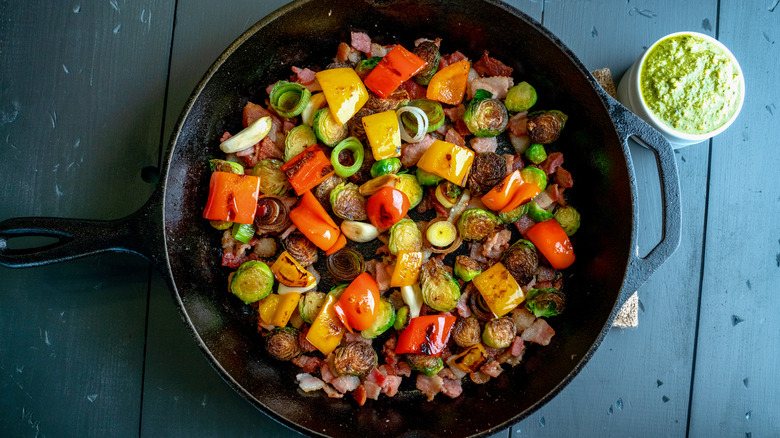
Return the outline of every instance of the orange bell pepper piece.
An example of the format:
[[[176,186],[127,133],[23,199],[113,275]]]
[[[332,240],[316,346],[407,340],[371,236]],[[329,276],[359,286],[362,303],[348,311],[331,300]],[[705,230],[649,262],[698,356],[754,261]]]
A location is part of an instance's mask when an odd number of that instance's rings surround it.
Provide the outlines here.
[[[523,183],[522,177],[519,169],[514,171],[504,178],[500,183],[495,186],[481,198],[482,203],[492,211],[498,212],[505,208],[512,199],[516,189],[519,185]]]
[[[452,64],[440,70],[432,77],[427,89],[427,98],[433,100],[452,105],[459,105],[463,99],[466,90],[469,71],[471,66],[469,61],[464,60]]]
[[[325,155],[320,146],[315,144],[305,149],[279,168],[284,173],[298,196],[314,187],[335,173],[335,170],[329,157]]]
[[[271,319],[270,324],[278,327],[282,327],[286,326],[297,307],[301,294],[293,292],[282,294],[279,297],[274,313]]]
[[[291,220],[304,235],[318,247],[324,251],[328,250],[336,245],[341,234],[340,229],[318,201],[310,191],[306,191],[301,198],[299,205],[291,210],[289,216]]]
[[[530,183],[521,183],[516,189],[512,198],[505,208],[500,210],[499,213],[506,213],[510,212],[519,206],[529,201],[541,192],[540,188],[534,184]]]
[[[553,268],[558,269],[563,269],[568,267],[574,262],[575,258],[573,247],[569,238],[558,222],[554,219],[551,219],[538,223],[529,229],[525,234],[528,238],[544,256]]]
[[[213,172],[210,179],[208,200],[203,213],[204,219],[227,221],[246,224],[253,224],[260,190],[260,177],[224,172]]]
[[[386,98],[391,94],[405,81],[409,79],[426,66],[426,62],[400,45],[396,45],[391,51],[387,53],[377,65],[368,75],[364,82],[366,87],[382,98]]]
[[[326,251],[326,255],[330,255],[336,252],[346,246],[347,241],[346,237],[343,234],[339,234],[335,244],[325,251]]]

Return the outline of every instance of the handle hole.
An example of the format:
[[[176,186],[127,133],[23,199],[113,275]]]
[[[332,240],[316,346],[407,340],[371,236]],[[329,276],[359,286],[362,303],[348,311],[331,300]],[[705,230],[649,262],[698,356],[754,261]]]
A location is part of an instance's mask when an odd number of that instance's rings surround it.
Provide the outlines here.
[[[655,153],[638,142],[634,138],[630,138],[628,142],[637,182],[637,240],[639,256],[643,258],[659,244],[663,237],[663,205],[659,166]]]
[[[6,240],[6,249],[13,251],[22,251],[32,249],[45,249],[59,244],[62,240],[61,238],[52,236],[33,236],[25,235],[23,236],[9,236]]]

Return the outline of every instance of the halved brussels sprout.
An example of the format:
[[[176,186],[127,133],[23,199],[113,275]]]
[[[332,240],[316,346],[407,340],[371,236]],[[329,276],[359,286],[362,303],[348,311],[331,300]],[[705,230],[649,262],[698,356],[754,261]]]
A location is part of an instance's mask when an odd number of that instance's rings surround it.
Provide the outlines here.
[[[527,82],[523,81],[509,89],[509,90],[505,99],[505,104],[508,110],[512,112],[519,112],[526,111],[532,107],[537,101],[537,93],[533,86],[532,86]]]
[[[483,331],[482,336],[483,343],[492,348],[506,348],[510,346],[514,340],[516,335],[516,328],[513,319],[508,316],[504,316],[504,317],[493,319],[487,322]]]
[[[519,220],[523,215],[527,214],[528,207],[528,203],[524,203],[509,212],[499,213],[499,218],[503,223],[507,224],[515,222]]]
[[[564,127],[568,117],[560,111],[554,110],[549,111],[542,111],[534,112],[528,115],[527,124],[527,135],[533,143],[546,144],[551,143],[557,139]]]
[[[551,288],[544,288],[540,289],[534,289],[528,292],[526,299],[526,308],[537,317],[550,317],[559,315],[565,308],[565,295],[557,289]]]
[[[580,228],[581,217],[578,211],[572,206],[568,205],[566,206],[560,206],[555,210],[554,217],[557,220],[568,236],[572,236]]]
[[[315,291],[311,291],[305,293],[298,302],[299,313],[304,322],[311,325],[325,303],[327,296],[325,293]]]
[[[359,191],[359,186],[350,182],[346,182],[338,185],[331,191],[329,199],[333,211],[336,216],[342,219],[353,221],[367,220],[366,205],[367,199],[361,195]]]
[[[244,175],[244,169],[242,165],[236,162],[224,160],[216,159],[209,160],[210,168],[212,172],[222,172],[239,174]]]
[[[525,167],[520,171],[521,177],[524,182],[535,184],[539,189],[543,191],[547,186],[547,176],[544,171],[535,167]]]
[[[509,119],[508,113],[504,103],[497,99],[475,99],[470,100],[466,108],[463,119],[470,132],[479,137],[495,137],[506,129]]]
[[[422,296],[424,303],[436,311],[445,312],[449,311],[456,307],[460,296],[460,287],[458,283],[444,267],[442,261],[438,258],[432,258],[422,266],[420,277]]]
[[[458,220],[457,227],[461,237],[465,240],[470,241],[476,241],[481,240],[488,236],[500,223],[498,218],[492,213],[482,209],[472,208],[463,212]]]
[[[482,272],[482,268],[479,262],[467,256],[459,255],[456,258],[454,268],[454,274],[464,281],[470,281]]]
[[[266,297],[272,292],[274,283],[274,275],[270,268],[264,263],[260,261],[247,261],[240,266],[230,280],[229,288],[231,292],[247,304],[258,301]]]
[[[301,354],[302,350],[298,342],[299,332],[297,329],[290,327],[274,328],[266,338],[265,343],[266,350],[275,359],[284,361],[291,360]]]
[[[384,175],[391,174],[395,174],[399,171],[402,166],[400,159],[394,157],[381,160],[375,162],[371,167],[370,173],[372,178],[375,178]]]
[[[349,134],[347,123],[340,125],[332,115],[330,109],[327,107],[321,109],[315,113],[313,124],[313,129],[316,136],[322,143],[328,146],[333,147],[346,138]]]
[[[355,67],[355,71],[363,81],[373,68],[381,61],[382,57],[376,56],[377,57],[372,57],[359,61]]]
[[[396,175],[397,179],[395,186],[396,189],[401,191],[406,194],[410,204],[410,209],[415,208],[422,200],[424,193],[422,188],[415,176],[408,174],[402,174],[400,175]]]
[[[549,219],[553,218],[553,214],[549,211],[540,207],[533,198],[532,200],[527,203],[527,213],[530,218],[536,222],[542,222]]]
[[[416,74],[413,78],[419,85],[427,86],[435,73],[437,72],[440,61],[440,54],[439,49],[433,41],[424,41],[413,49],[413,53],[425,61],[426,63],[425,67]]]
[[[421,372],[427,376],[434,376],[445,367],[441,357],[422,354],[406,354],[406,361],[412,370]]]
[[[422,234],[414,221],[405,217],[390,227],[388,247],[392,254],[398,254],[399,251],[420,251],[422,248]]]
[[[280,169],[283,164],[282,161],[275,159],[265,159],[258,162],[252,169],[252,175],[260,177],[260,192],[267,195],[283,196],[292,187],[284,173]]]
[[[385,298],[381,298],[377,312],[377,316],[373,324],[368,328],[362,331],[361,334],[364,338],[371,339],[375,338],[386,331],[395,324],[396,316],[396,312],[391,303]]]
[[[317,138],[312,128],[309,125],[303,124],[295,127],[289,131],[285,139],[285,145],[284,158],[285,162],[290,160],[308,147],[317,144]]]
[[[426,171],[418,167],[416,169],[416,177],[420,185],[425,186],[430,186],[439,184],[444,178],[435,174]]]

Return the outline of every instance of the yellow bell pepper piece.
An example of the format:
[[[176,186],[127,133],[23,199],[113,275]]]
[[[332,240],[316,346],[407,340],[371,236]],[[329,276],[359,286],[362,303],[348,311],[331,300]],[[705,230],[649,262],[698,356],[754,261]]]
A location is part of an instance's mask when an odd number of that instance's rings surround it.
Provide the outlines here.
[[[363,83],[355,71],[351,68],[343,68],[329,69],[314,73],[321,86],[331,112],[334,118],[340,124],[346,123],[368,100],[369,96],[368,92]]]
[[[315,285],[316,281],[315,277],[309,272],[293,257],[287,251],[283,251],[270,268],[277,280],[286,286],[295,287],[309,287]]]
[[[397,287],[410,286],[417,282],[418,279],[423,258],[423,253],[418,251],[399,251],[395,267],[390,283],[390,287]]]
[[[302,294],[293,292],[288,294],[279,295],[278,303],[277,303],[275,311],[271,319],[270,324],[278,327],[282,327],[286,326],[292,315],[298,306],[298,302]]]
[[[482,364],[487,360],[487,351],[481,343],[477,343],[455,356],[454,356],[447,361],[449,365],[453,366],[465,373],[469,373],[477,371]]]
[[[436,140],[422,155],[417,164],[418,167],[428,172],[440,176],[457,185],[465,187],[475,155],[473,151],[445,141]]]
[[[483,272],[472,280],[474,284],[482,296],[485,302],[495,316],[500,317],[508,313],[515,308],[524,300],[525,296],[520,286],[503,264],[499,262]]]
[[[271,325],[276,325],[271,323],[274,316],[281,296],[277,294],[271,294],[259,302],[258,310],[260,319],[266,324]]]
[[[310,328],[306,336],[307,340],[326,356],[336,349],[344,335],[344,327],[335,312],[334,305],[338,299],[333,295],[329,293],[325,303]]]
[[[377,161],[388,158],[396,157],[400,157],[401,153],[401,140],[400,129],[396,112],[392,110],[382,112],[363,117],[362,122],[368,140],[371,147],[374,159]]]

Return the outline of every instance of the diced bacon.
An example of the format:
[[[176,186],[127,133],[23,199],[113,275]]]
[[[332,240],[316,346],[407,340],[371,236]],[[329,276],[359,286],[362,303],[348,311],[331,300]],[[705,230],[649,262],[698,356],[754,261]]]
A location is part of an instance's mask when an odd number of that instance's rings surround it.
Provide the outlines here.
[[[387,374],[383,373],[378,367],[374,367],[369,373],[366,377],[366,381],[370,381],[375,383],[378,385],[382,386],[387,378]]]
[[[377,400],[382,391],[381,386],[376,383],[367,380],[363,384],[364,389],[366,394],[366,397],[373,400]]]
[[[435,140],[435,138],[429,134],[426,134],[421,141],[414,143],[408,143],[403,146],[401,152],[401,161],[404,166],[409,167],[416,165],[422,155]]]
[[[485,51],[480,59],[474,63],[473,67],[482,76],[488,75],[489,76],[510,76],[514,69],[506,65],[500,61],[489,56],[487,51]]]
[[[545,160],[541,163],[539,167],[547,174],[551,174],[556,172],[557,168],[562,165],[564,161],[564,155],[560,152],[554,152],[549,154]]]
[[[445,108],[444,111],[445,115],[450,118],[451,122],[457,122],[458,120],[462,120],[465,113],[465,105],[463,104],[458,105],[458,106],[450,108]]]
[[[483,247],[482,243],[476,242],[469,242],[470,253],[469,256],[473,259],[479,262],[485,263],[489,260],[484,256],[483,251]]]
[[[383,385],[382,386],[382,392],[386,394],[387,396],[392,397],[397,394],[400,385],[402,381],[402,377],[398,376],[388,376]]]
[[[549,344],[551,339],[555,333],[554,329],[542,318],[537,318],[533,325],[522,332],[522,336],[523,340],[536,343],[545,346]]]
[[[573,186],[573,179],[570,172],[569,172],[562,167],[558,167],[555,172],[555,180],[558,185],[563,188],[568,188]]]
[[[411,376],[411,369],[409,365],[405,362],[399,362],[397,368],[397,374],[398,376],[409,377]]]
[[[371,43],[371,39],[366,33],[360,32],[351,32],[351,46],[356,49],[362,52],[367,56],[371,56],[372,50]]]
[[[509,350],[512,356],[517,357],[521,357],[524,351],[525,347],[524,341],[520,336],[516,336]]]
[[[477,153],[481,153],[488,152],[495,153],[498,145],[496,137],[475,137],[470,140],[470,145],[473,150]]]
[[[523,306],[515,309],[511,312],[511,316],[516,328],[516,332],[519,334],[523,332],[526,329],[532,326],[536,318],[534,315]]]
[[[377,367],[377,368],[383,376],[390,376],[397,375],[397,368],[388,364],[383,364]]]
[[[565,207],[566,203],[563,194],[564,189],[557,184],[549,184],[543,193],[548,200],[549,198],[549,205],[550,207],[553,203],[557,203]],[[541,194],[536,197],[542,196]]]
[[[468,304],[471,293],[473,293],[473,285],[470,281],[467,286],[463,290],[456,306],[457,311],[459,316],[466,318],[468,318],[472,313]]]
[[[519,137],[527,137],[527,111],[523,111],[516,114],[509,118],[508,127],[511,133],[512,134]]]
[[[248,101],[244,108],[242,118],[242,126],[247,127],[256,121],[263,117],[269,116],[274,117],[274,116],[271,112],[259,105]]]
[[[506,76],[493,76],[489,77],[478,77],[469,82],[468,87],[468,97],[473,98],[477,90],[481,89],[492,93],[494,99],[502,99],[506,98],[508,91],[514,84],[513,78]]]
[[[541,281],[536,284],[537,288],[538,289],[547,288],[551,288],[554,286],[553,285],[552,281]]]
[[[444,379],[448,378],[451,379],[456,379],[457,377],[449,367],[446,367],[437,373],[438,376],[443,378]]]
[[[336,379],[336,375],[332,371],[326,359],[325,361],[323,361],[320,367],[320,373],[323,381],[327,383],[331,383],[332,381]]]
[[[372,277],[376,278],[376,266],[379,261],[376,259],[372,259],[367,261],[366,262],[366,272],[368,272]]]
[[[367,392],[364,386],[360,384],[352,393],[353,398],[355,399],[359,406],[363,406],[365,403],[367,399]]]
[[[537,281],[550,281],[554,279],[556,271],[552,268],[544,265],[539,265],[536,271]]]
[[[325,384],[323,381],[307,373],[296,374],[296,379],[299,383],[299,387],[305,392],[310,392],[318,390],[323,388]]]
[[[519,232],[524,235],[530,228],[536,224],[531,218],[525,215],[518,220],[514,223]]]
[[[410,99],[419,99],[426,98],[426,88],[418,84],[413,80],[407,80],[400,85],[399,89],[405,90],[408,94]]]
[[[418,374],[416,382],[416,388],[423,392],[427,397],[428,401],[432,401],[436,395],[441,391],[443,384],[443,379],[438,376],[426,376],[423,374]]]
[[[463,61],[468,59],[462,52],[457,51],[451,54],[442,56],[440,59],[439,70],[440,70],[453,63]]]
[[[463,390],[462,385],[460,379],[456,379],[444,378],[441,390],[443,394],[453,399],[457,398],[462,394]]]
[[[245,261],[246,253],[252,247],[249,245],[239,241],[233,238],[232,232],[229,229],[224,232],[221,240],[223,251],[222,265],[236,269]]]
[[[258,331],[259,333],[262,329],[263,330],[269,331],[274,329],[275,327],[274,325],[268,324],[263,321],[262,320],[258,314]]]
[[[506,248],[508,248],[511,237],[511,231],[507,229],[502,229],[493,232],[486,238],[483,244],[482,253],[487,259],[498,259]]]
[[[488,362],[481,366],[479,370],[483,373],[495,378],[499,376],[503,371],[503,369],[498,361],[495,360]]]
[[[301,367],[304,373],[311,373],[321,366],[322,362],[320,358],[304,355],[300,355],[295,358],[291,362],[300,367]]]
[[[370,56],[375,57],[383,57],[396,45],[385,46],[375,43],[371,43],[371,49]]]
[[[220,143],[221,143],[227,140],[233,136],[230,133],[226,131],[227,132],[224,132],[220,139]]]
[[[463,137],[456,129],[449,128],[445,135],[444,141],[463,147],[467,146],[465,140]]]
[[[388,275],[387,266],[382,262],[378,262],[376,266],[376,277],[375,277],[380,292],[387,291],[390,287],[390,281],[392,274]]]
[[[490,380],[490,376],[486,374],[479,371],[477,371],[469,374],[470,377],[473,382],[477,384],[483,384],[489,381]]]
[[[350,392],[356,389],[360,384],[360,379],[356,376],[349,375],[345,375],[337,378],[330,382],[336,390],[342,393]]]
[[[296,76],[295,81],[301,84],[305,85],[313,83],[316,79],[314,71],[308,68],[300,68],[292,65],[291,69]]]
[[[347,343],[354,342],[358,342],[365,343],[370,345],[372,342],[371,338],[370,340],[362,336],[360,332],[355,332],[353,333],[348,331],[344,333],[344,342]]]
[[[322,388],[327,393],[328,397],[333,398],[343,398],[343,393],[339,392],[329,385],[328,384],[324,384]]]
[[[260,160],[271,158],[282,159],[284,153],[283,149],[279,147],[277,143],[270,138],[270,136],[266,136],[263,140],[251,147],[235,153],[242,159],[245,166],[250,168],[255,166]]]
[[[341,42],[338,47],[337,51],[336,60],[340,63],[357,63],[362,58],[361,52],[355,49],[345,42]]]

